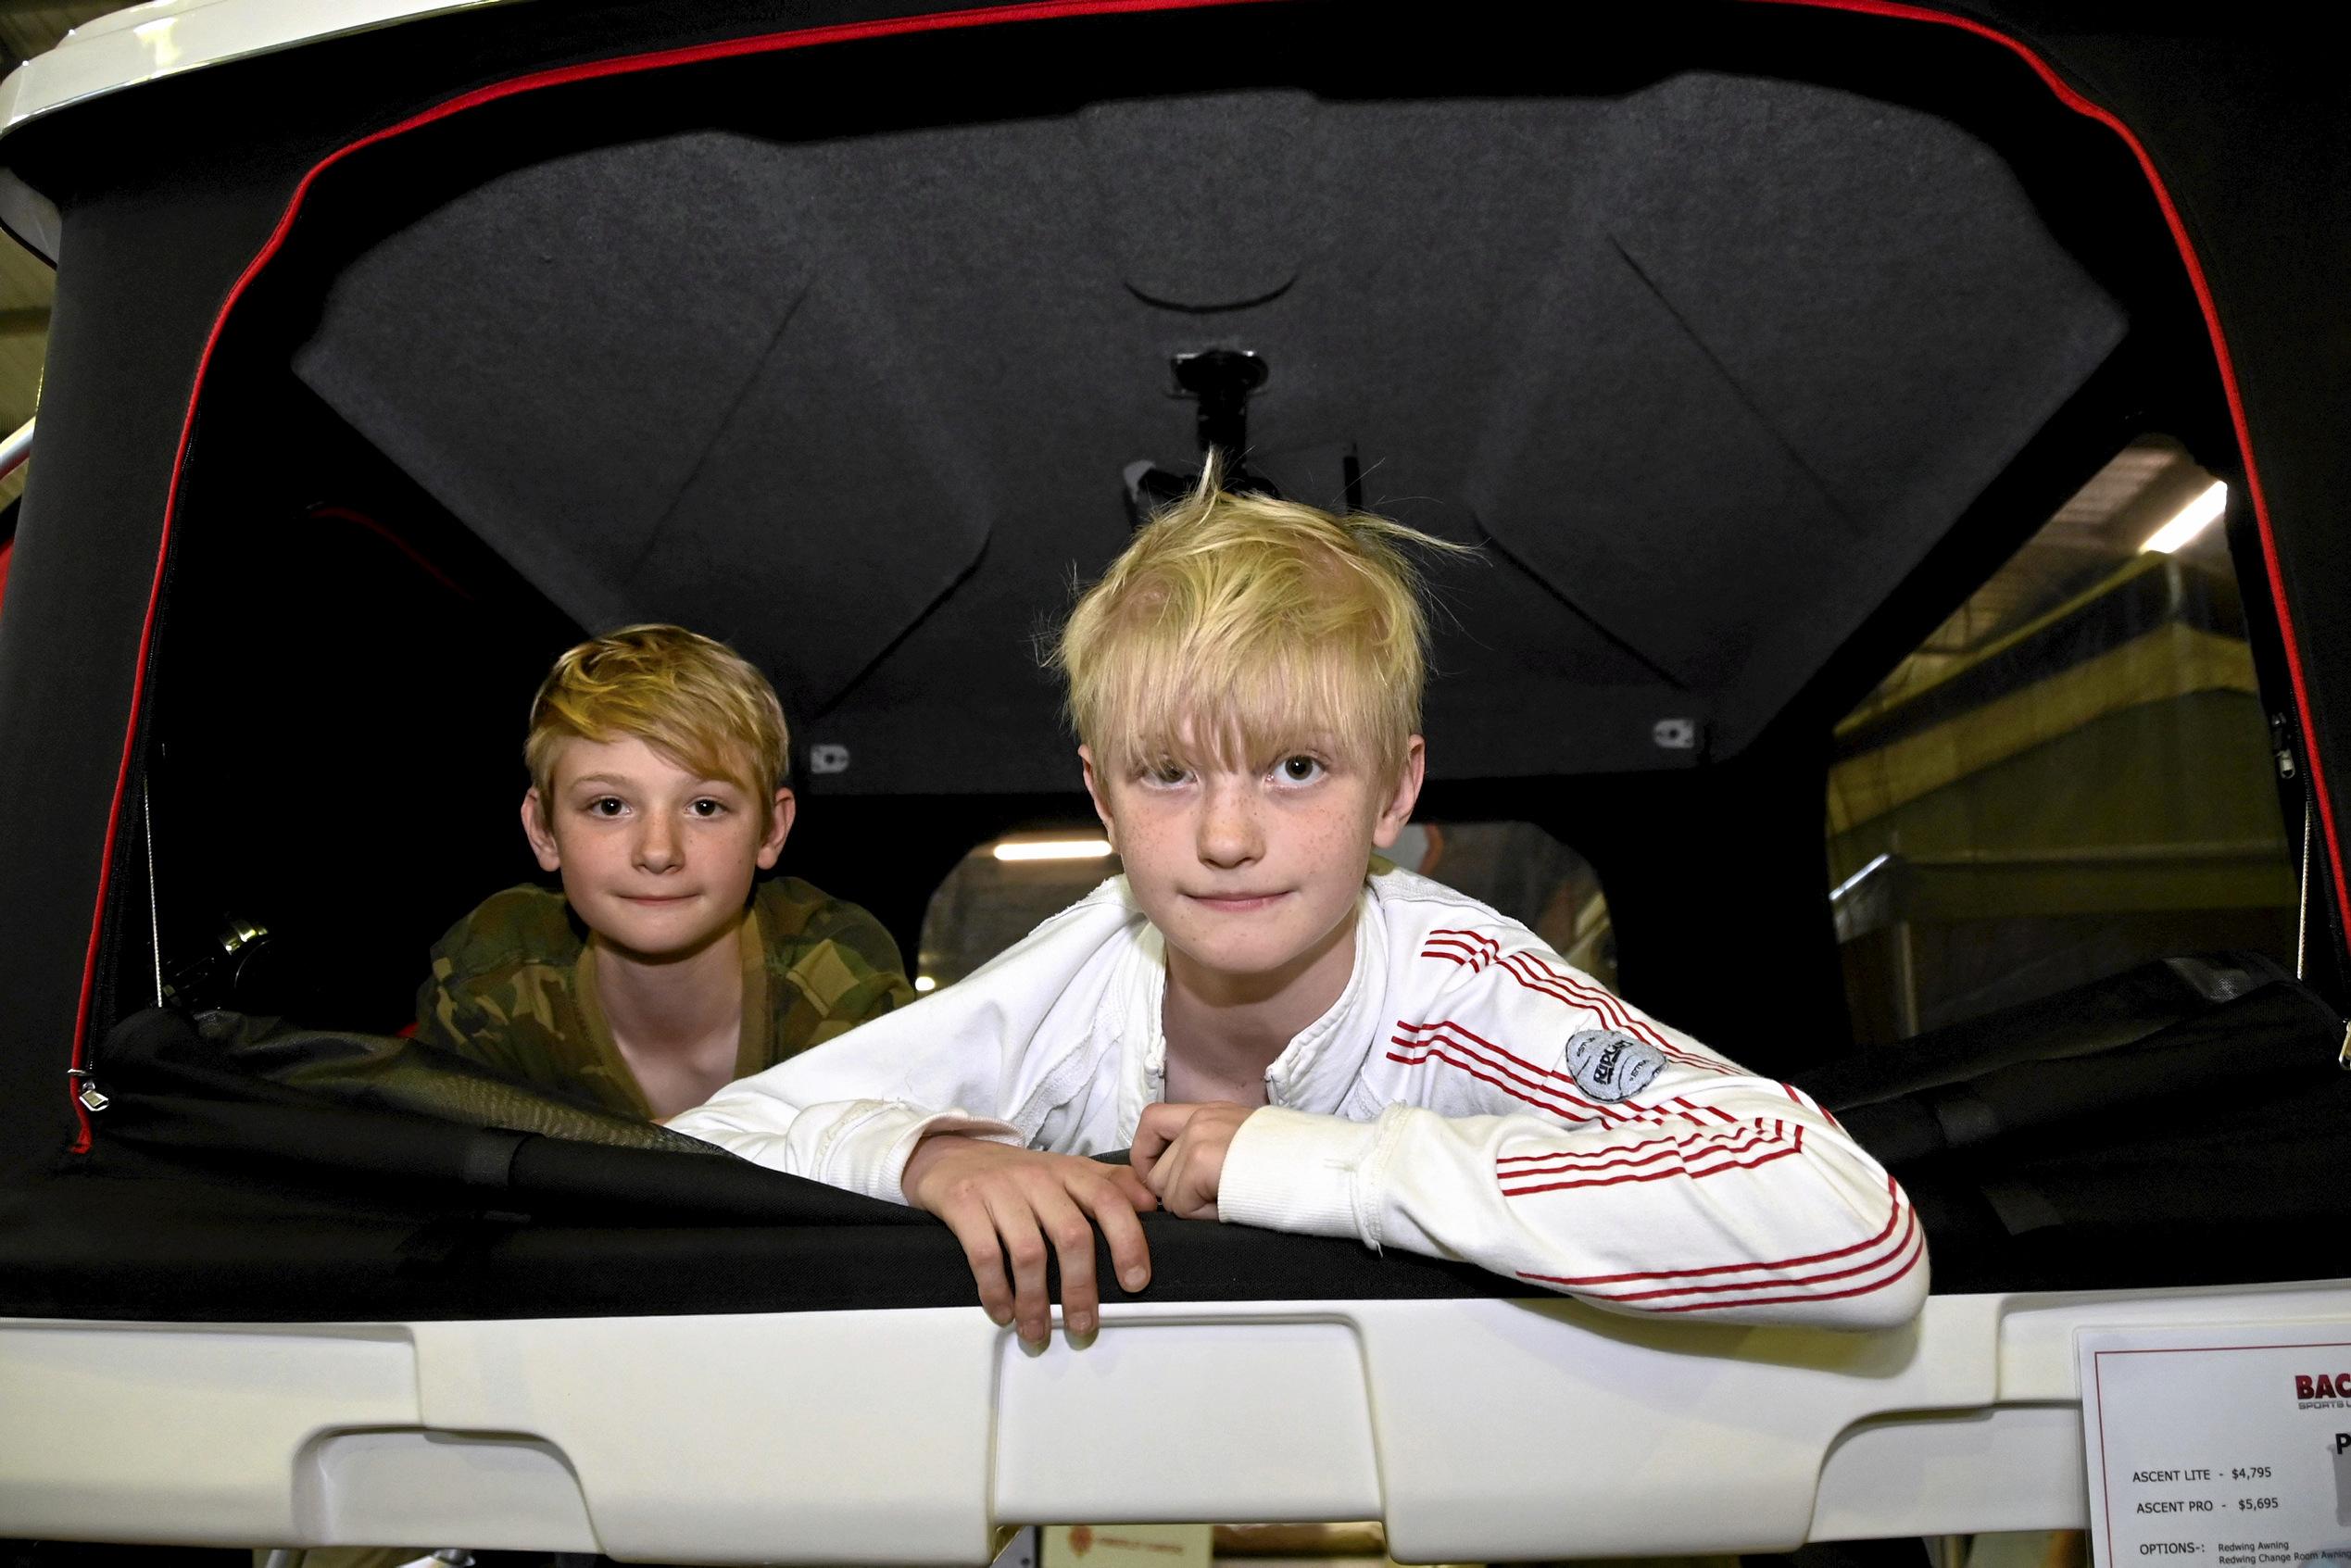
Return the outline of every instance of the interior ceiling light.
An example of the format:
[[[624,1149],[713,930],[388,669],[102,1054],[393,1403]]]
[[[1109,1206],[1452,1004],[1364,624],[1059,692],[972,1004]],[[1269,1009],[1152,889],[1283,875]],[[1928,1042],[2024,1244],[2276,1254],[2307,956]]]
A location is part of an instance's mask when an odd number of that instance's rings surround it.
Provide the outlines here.
[[[2143,552],[2172,553],[2182,547],[2222,514],[2226,506],[2227,487],[2224,482],[2215,481],[2152,535],[2142,547]]]
[[[1112,847],[1104,837],[1000,841],[993,847],[992,855],[999,861],[1075,860],[1105,858],[1113,853]]]

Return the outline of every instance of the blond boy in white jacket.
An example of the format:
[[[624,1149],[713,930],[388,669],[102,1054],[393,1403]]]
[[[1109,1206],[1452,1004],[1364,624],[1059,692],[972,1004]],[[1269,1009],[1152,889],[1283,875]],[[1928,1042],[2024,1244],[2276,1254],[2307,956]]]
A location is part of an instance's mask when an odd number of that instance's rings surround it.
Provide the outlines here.
[[[1125,872],[961,984],[728,1088],[669,1123],[762,1163],[929,1210],[963,1243],[986,1311],[1035,1345],[1049,1336],[1048,1257],[1059,1261],[1064,1330],[1082,1342],[1099,1323],[1092,1226],[1099,1223],[1123,1286],[1142,1289],[1150,1267],[1138,1212],[1153,1208],[1465,1259],[1505,1275],[1628,1311],[1869,1329],[1907,1322],[1927,1292],[1924,1238],[1899,1186],[1813,1102],[1789,1085],[1755,1077],[1571,970],[1526,928],[1462,896],[1372,860],[1408,822],[1426,768],[1419,721],[1427,636],[1416,578],[1399,546],[1453,548],[1382,520],[1220,491],[1211,480],[1150,524],[1077,604],[1058,642],[1087,790]],[[1131,1170],[1083,1158],[1131,1145]]]

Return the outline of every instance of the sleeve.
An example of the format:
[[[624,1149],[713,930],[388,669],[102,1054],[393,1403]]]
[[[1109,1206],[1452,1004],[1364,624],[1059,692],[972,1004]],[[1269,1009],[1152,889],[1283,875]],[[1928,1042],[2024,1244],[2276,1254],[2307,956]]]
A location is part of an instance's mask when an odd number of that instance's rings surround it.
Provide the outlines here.
[[[905,1202],[899,1176],[918,1140],[933,1132],[959,1133],[1021,1146],[1034,1137],[1045,1118],[1084,1077],[1084,1060],[1040,1048],[1049,1016],[1071,998],[1071,983],[1123,921],[1119,908],[1088,903],[1066,910],[972,976],[723,1089],[704,1104],[669,1119],[666,1125],[766,1166],[892,1201]]]
[[[806,935],[825,947],[817,964],[830,979],[822,990],[821,1014],[805,1035],[810,1045],[823,1043],[911,1002],[915,995],[905,974],[900,951],[886,928],[871,913],[854,904],[834,899],[808,926]]]
[[[485,1008],[476,992],[481,988],[456,975],[450,959],[437,947],[430,972],[419,988],[412,1038],[441,1048],[519,1082],[539,1085],[547,1081],[544,1070],[534,1073],[534,1064],[522,1055],[508,1022]]]
[[[1925,1244],[1915,1211],[1896,1183],[1817,1104],[1791,1085],[1757,1076],[1636,1010],[1559,960],[1524,929],[1499,923],[1482,930],[1427,933],[1396,962],[1412,968],[1389,994],[1409,1014],[1389,1022],[1366,1081],[1390,1089],[1374,1120],[1355,1122],[1274,1108],[1251,1115],[1232,1140],[1220,1185],[1221,1218],[1454,1259],[1618,1311],[1859,1329],[1897,1327],[1917,1312],[1929,1287]]]
[[[412,1038],[481,1060],[483,1040],[495,1032],[494,1023],[472,993],[476,988],[459,974],[452,954],[465,929],[461,924],[433,947],[429,973],[418,989]]]

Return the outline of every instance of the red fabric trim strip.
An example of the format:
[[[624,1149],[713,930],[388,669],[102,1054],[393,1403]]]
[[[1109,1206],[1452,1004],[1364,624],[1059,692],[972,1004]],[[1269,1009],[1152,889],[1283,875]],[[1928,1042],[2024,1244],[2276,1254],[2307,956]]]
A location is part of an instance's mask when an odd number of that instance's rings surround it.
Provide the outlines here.
[[[1903,1257],[1918,1239],[1915,1210],[1908,1213],[1902,1236],[1885,1255],[1828,1273],[1790,1278],[1781,1277],[1705,1286],[1690,1286],[1619,1294],[1586,1293],[1595,1299],[1623,1302],[1640,1301],[1681,1295],[1714,1295],[1771,1288],[1776,1286],[1817,1285],[1857,1276],[1889,1266]]]
[[[1907,1207],[1897,1185],[1889,1177],[1888,1191],[1893,1201],[1885,1227],[1869,1238],[1842,1248],[1770,1261],[1747,1261],[1704,1267],[1643,1271],[1595,1276],[1564,1276],[1521,1275],[1542,1283],[1570,1287],[1623,1283],[1641,1279],[1692,1278],[1757,1270],[1792,1268],[1848,1257],[1880,1244],[1893,1233]]]
[[[1505,1183],[1533,1175],[1599,1168],[1603,1165],[1648,1163],[1666,1158],[1699,1159],[1710,1153],[1742,1152],[1760,1144],[1784,1142],[1788,1136],[1788,1123],[1775,1120],[1769,1123],[1753,1122],[1724,1129],[1709,1129],[1679,1138],[1645,1138],[1583,1150],[1557,1150],[1540,1156],[1497,1157],[1496,1179]],[[1681,1155],[1683,1145],[1704,1145],[1696,1155]],[[1502,1169],[1506,1160],[1517,1162],[1518,1169]],[[1656,1151],[1643,1156],[1638,1152],[1644,1148]]]
[[[1584,985],[1570,975],[1553,969],[1532,954],[1518,949],[1505,953],[1492,937],[1469,930],[1432,930],[1421,957],[1451,957],[1454,949],[1468,955],[1469,966],[1477,972],[1496,966],[1523,987],[1594,1013],[1608,1026],[1630,1033],[1649,1042],[1670,1059],[1718,1074],[1730,1071],[1725,1063],[1701,1057],[1674,1046],[1646,1021],[1634,1017],[1625,1004],[1603,988]]]
[[[1921,1236],[1905,1265],[1895,1273],[1875,1282],[1838,1291],[1750,1298],[1735,1302],[1715,1303],[1693,1303],[1677,1306],[1653,1308],[1648,1311],[1660,1314],[1712,1310],[1716,1311],[1781,1304],[1809,1303],[1868,1294],[1893,1285],[1912,1272],[1926,1256]]]
[[[2346,930],[2351,930],[2351,888],[2332,802],[2326,784],[2306,675],[2283,579],[2266,494],[2262,485],[2236,371],[2206,275],[2177,206],[2146,147],[2118,116],[2075,89],[2030,47],[1979,20],[1892,0],[1751,0],[1758,4],[1798,6],[1953,27],[1997,44],[2019,57],[2067,107],[2101,124],[2121,139],[2140,165],[2172,237],[2205,319],[2244,464],[2301,725],[2311,791],[2317,801],[2339,914]]]
[[[1498,1173],[1506,1178],[1519,1173],[1500,1170],[1504,1165],[1538,1165],[1552,1160],[1590,1157],[1593,1152],[1624,1153],[1645,1148],[1678,1146],[1722,1138],[1726,1135],[1712,1127],[1678,1137],[1664,1136],[1636,1139],[1627,1144],[1611,1146],[1603,1151],[1584,1151],[1562,1149],[1535,1154],[1497,1156]],[[1775,1122],[1774,1126],[1785,1125]]]
[[[1591,1119],[1568,1107],[1540,1098],[1520,1087],[1514,1086],[1507,1073],[1490,1062],[1482,1062],[1462,1051],[1459,1055],[1442,1048],[1447,1042],[1397,1042],[1405,1051],[1389,1050],[1386,1060],[1408,1066],[1417,1066],[1430,1060],[1439,1061],[1502,1090],[1518,1100],[1560,1120],[1571,1123],[1586,1123]],[[1493,1073],[1479,1070],[1492,1067]]]
[[[1508,1173],[1503,1182],[1522,1181],[1531,1176],[1577,1173],[1611,1169],[1631,1170],[1654,1165],[1663,1160],[1677,1160],[1686,1168],[1707,1157],[1744,1154],[1762,1148],[1786,1145],[1790,1142],[1784,1135],[1754,1126],[1723,1134],[1727,1141],[1689,1156],[1668,1148],[1650,1154],[1627,1158],[1582,1158],[1572,1163],[1560,1163]],[[1504,1197],[1515,1197],[1550,1190],[1546,1185],[1515,1186],[1502,1185]],[[1594,1151],[1602,1155],[1618,1151]]]
[[[1684,1176],[1694,1181],[1732,1170],[1754,1169],[1801,1152],[1801,1132],[1798,1143],[1749,1160],[1729,1160],[1704,1169],[1678,1168],[1655,1172],[1635,1173],[1598,1179],[1564,1181],[1513,1190],[1508,1196],[1516,1197],[1573,1188],[1603,1187],[1631,1183],[1645,1183]]]
[[[144,700],[146,672],[184,463],[205,378],[225,324],[247,287],[282,248],[315,182],[326,170],[358,151],[474,107],[557,85],[691,64],[837,43],[1015,22],[1271,3],[1266,0],[1036,0],[922,16],[804,29],[589,62],[532,73],[463,94],[335,149],[307,170],[266,241],[231,285],[213,321],[195,368],[168,494],[157,563],[143,622],[126,732],[107,822],[77,1013],[70,1068],[78,1074],[84,1067],[104,913]],[[92,1124],[69,1075],[67,1087],[79,1129],[70,1151],[86,1154],[92,1144]]]

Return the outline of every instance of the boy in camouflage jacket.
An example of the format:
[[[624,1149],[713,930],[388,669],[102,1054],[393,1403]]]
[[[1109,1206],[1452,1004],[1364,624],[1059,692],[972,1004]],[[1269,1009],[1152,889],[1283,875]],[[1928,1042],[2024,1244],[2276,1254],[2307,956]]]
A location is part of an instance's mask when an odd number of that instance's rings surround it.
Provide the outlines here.
[[[559,659],[534,701],[524,755],[533,782],[521,808],[524,830],[543,868],[561,874],[562,894],[526,884],[497,893],[450,929],[433,948],[431,974],[419,991],[417,1035],[523,1081],[624,1114],[657,1120],[696,1105],[731,1080],[756,1073],[912,999],[891,936],[865,911],[789,876],[753,885],[756,872],[773,868],[794,819],[785,718],[767,679],[724,645],[673,626],[639,624],[580,645]]]

